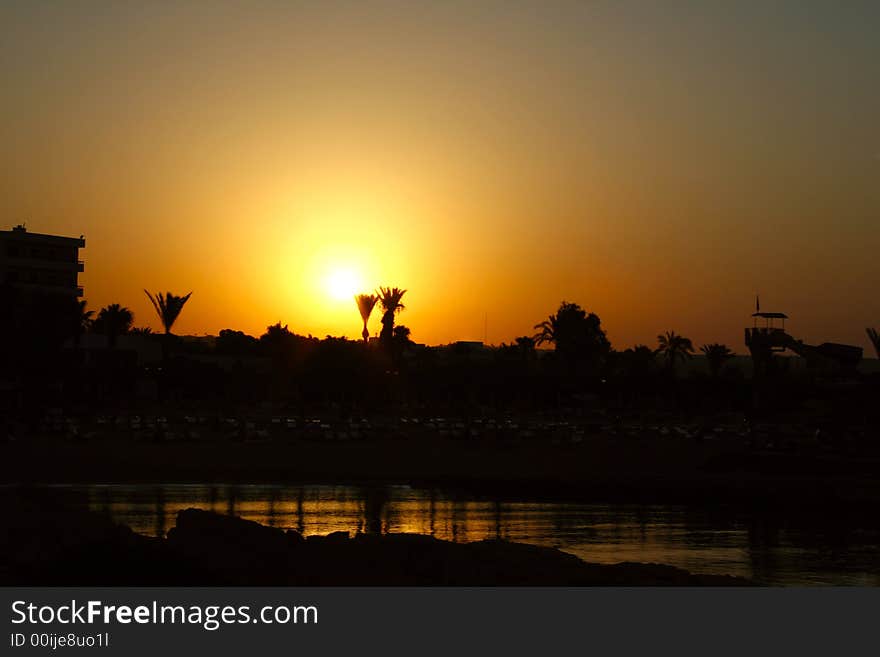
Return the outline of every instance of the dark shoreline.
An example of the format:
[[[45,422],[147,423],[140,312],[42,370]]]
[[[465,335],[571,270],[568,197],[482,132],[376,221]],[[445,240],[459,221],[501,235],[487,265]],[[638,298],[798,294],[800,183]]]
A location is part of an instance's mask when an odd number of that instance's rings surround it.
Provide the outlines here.
[[[166,484],[171,483],[405,485],[465,492],[471,495],[510,499],[657,504],[731,504],[789,509],[845,507],[868,510],[880,507],[879,459],[831,454],[760,452],[714,444],[670,445],[596,438],[581,446],[550,447],[530,445],[472,445],[450,440],[412,441],[394,439],[351,444],[325,444],[311,441],[247,443],[233,442],[170,443],[101,441],[82,443],[52,440],[20,441],[0,445],[0,485],[83,484]]]
[[[757,523],[758,529],[783,527],[839,545],[854,531],[880,528],[878,480],[871,475],[872,461],[856,455],[760,451],[718,442],[665,443],[648,440],[621,440],[597,436],[580,445],[478,444],[452,440],[407,440],[398,438],[342,443],[300,440],[247,442],[226,440],[158,442],[139,440],[103,440],[79,441],[48,439],[0,444],[0,495],[30,488],[40,495],[41,484],[61,485],[60,489],[41,490],[49,495],[72,493],[65,485],[162,485],[166,484],[283,486],[288,485],[348,485],[367,489],[401,484],[457,496],[503,502],[524,501],[598,504],[677,505],[698,513],[708,513],[723,522],[740,521]],[[660,576],[644,571],[642,577]]]
[[[337,533],[305,537],[296,531],[277,529],[231,516],[191,508],[178,512],[175,526],[162,538],[139,535],[102,513],[83,509],[75,492],[18,487],[0,490],[10,530],[0,541],[0,584],[28,586],[195,586],[199,585],[300,586],[743,586],[753,582],[734,576],[695,574],[669,565],[625,562],[611,565],[589,563],[557,549],[495,539],[457,543],[417,534]]]

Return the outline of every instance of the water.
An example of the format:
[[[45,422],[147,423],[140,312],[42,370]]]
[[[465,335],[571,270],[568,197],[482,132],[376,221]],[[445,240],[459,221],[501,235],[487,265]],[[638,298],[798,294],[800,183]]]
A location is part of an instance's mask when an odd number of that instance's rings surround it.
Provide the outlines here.
[[[90,509],[104,511],[143,535],[161,536],[174,525],[177,512],[190,506],[230,514],[271,526],[295,529],[306,535],[334,532],[413,532],[459,542],[496,538],[559,548],[587,561],[610,564],[626,561],[664,563],[699,573],[739,575],[772,585],[880,585],[880,529],[862,530],[839,521],[792,525],[768,517],[667,505],[648,506],[490,500],[401,486],[367,488],[351,486],[173,485],[97,485],[64,487],[85,493]]]

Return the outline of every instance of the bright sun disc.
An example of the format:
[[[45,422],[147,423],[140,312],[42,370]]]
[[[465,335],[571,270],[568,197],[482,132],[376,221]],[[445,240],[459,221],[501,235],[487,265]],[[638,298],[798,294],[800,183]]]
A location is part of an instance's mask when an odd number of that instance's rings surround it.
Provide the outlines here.
[[[326,280],[326,287],[327,291],[332,298],[336,300],[345,300],[350,299],[359,291],[360,281],[355,272],[345,269],[338,269],[330,272]]]

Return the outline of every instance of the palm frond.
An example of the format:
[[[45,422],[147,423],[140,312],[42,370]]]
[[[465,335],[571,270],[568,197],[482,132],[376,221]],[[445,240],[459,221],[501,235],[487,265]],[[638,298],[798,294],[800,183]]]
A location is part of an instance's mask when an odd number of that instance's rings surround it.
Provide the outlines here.
[[[355,295],[355,300],[362,318],[365,323],[369,318],[379,298],[376,294],[361,294]]]
[[[400,301],[407,290],[395,287],[380,287],[377,294],[383,309],[386,313],[389,312],[398,313],[406,308]]]
[[[170,334],[173,325],[177,319],[183,307],[192,295],[192,292],[182,296],[177,296],[169,292],[164,294],[159,291],[155,296],[145,289],[144,291],[152,303],[155,310],[165,330],[166,334]]]

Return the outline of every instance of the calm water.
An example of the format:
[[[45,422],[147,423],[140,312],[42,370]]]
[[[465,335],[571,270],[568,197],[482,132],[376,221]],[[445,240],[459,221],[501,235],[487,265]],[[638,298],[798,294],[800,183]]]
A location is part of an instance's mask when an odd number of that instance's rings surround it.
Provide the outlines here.
[[[768,519],[695,510],[677,506],[644,506],[542,502],[493,501],[401,486],[366,488],[349,486],[99,485],[66,488],[84,492],[92,510],[106,510],[116,519],[143,534],[160,536],[173,526],[178,510],[194,507],[232,514],[275,527],[296,529],[308,536],[342,530],[352,532],[416,532],[458,542],[495,538],[555,547],[592,562],[609,563],[628,561],[665,563],[696,572],[745,576],[767,584],[797,585],[801,584],[880,585],[880,530],[859,530],[839,523],[791,527]]]

